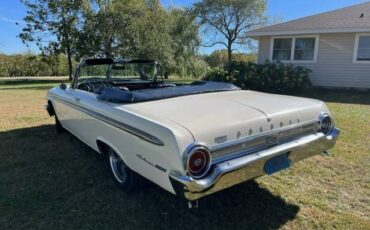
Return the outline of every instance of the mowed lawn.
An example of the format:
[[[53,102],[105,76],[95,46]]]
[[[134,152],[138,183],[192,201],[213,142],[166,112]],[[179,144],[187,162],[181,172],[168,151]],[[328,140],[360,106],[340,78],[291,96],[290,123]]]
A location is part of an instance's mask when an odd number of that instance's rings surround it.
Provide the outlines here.
[[[70,134],[56,135],[53,124],[54,120],[47,115],[43,108],[46,90],[58,83],[54,81],[0,81],[0,229],[189,229],[309,229],[313,228],[370,229],[370,92],[313,91],[307,96],[324,100],[332,111],[337,125],[342,131],[336,147],[332,151],[332,157],[317,156],[296,164],[292,168],[269,177],[265,176],[254,181],[245,183],[200,200],[200,208],[188,210],[186,202],[150,183],[141,191],[134,194],[127,195],[117,187],[112,179],[105,160]]]

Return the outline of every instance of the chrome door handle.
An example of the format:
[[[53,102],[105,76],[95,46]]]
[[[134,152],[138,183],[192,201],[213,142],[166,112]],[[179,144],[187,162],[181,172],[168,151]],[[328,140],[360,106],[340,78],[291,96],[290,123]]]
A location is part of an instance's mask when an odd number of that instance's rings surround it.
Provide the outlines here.
[[[80,98],[78,97],[74,97],[74,100],[78,102],[80,101]]]

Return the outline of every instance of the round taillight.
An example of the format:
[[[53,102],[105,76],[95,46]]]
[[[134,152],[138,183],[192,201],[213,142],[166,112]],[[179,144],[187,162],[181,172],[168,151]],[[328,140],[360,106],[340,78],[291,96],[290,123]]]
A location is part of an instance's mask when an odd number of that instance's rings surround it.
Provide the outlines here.
[[[200,178],[206,175],[208,172],[210,168],[211,164],[211,156],[207,148],[197,146],[192,149],[187,156],[187,162],[186,164],[188,173],[193,177],[196,178]]]
[[[329,135],[331,133],[333,126],[332,120],[328,114],[322,114],[320,118],[320,132],[324,133],[325,135]]]

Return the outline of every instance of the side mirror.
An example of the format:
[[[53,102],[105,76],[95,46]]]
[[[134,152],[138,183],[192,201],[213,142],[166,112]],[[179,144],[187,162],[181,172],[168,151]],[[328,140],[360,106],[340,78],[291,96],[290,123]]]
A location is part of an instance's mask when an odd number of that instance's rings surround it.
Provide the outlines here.
[[[65,85],[67,84],[61,83],[59,87],[61,88],[59,89],[66,90],[67,86]]]

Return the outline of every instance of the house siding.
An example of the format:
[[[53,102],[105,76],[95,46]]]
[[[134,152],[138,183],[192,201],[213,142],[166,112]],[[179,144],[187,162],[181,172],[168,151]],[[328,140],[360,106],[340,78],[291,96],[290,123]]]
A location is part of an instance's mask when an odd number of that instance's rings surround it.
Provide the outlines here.
[[[310,77],[314,86],[339,87],[370,88],[370,63],[353,63],[353,58],[356,33],[334,33],[330,34],[319,34],[319,45],[316,63],[296,63],[294,64],[306,67],[312,70]],[[258,62],[262,63],[270,59],[271,37],[269,36],[264,36],[259,38],[259,51]]]

